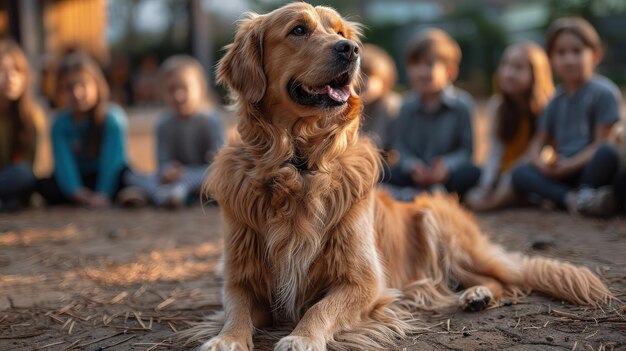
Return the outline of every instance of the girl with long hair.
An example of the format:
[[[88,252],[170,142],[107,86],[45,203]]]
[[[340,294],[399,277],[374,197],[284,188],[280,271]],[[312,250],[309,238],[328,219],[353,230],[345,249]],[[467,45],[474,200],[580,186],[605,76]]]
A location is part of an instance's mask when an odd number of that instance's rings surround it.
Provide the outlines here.
[[[0,211],[8,211],[16,209],[28,201],[29,195],[35,184],[35,176],[33,170],[36,158],[40,152],[42,136],[45,130],[45,118],[42,110],[33,97],[31,90],[32,79],[28,62],[21,48],[14,42],[10,40],[1,40],[0,45]]]
[[[49,203],[73,203],[92,208],[108,207],[122,187],[122,175],[128,171],[126,149],[127,117],[123,110],[109,101],[109,88],[100,68],[95,61],[83,53],[75,52],[68,55],[62,59],[56,74],[57,88],[67,106],[57,116],[52,127],[52,144],[55,163],[54,177],[43,181],[40,190]]]
[[[478,185],[467,195],[466,203],[475,210],[489,210],[507,205],[515,200],[515,193],[511,183],[511,171],[514,165],[527,161],[527,151],[533,136],[537,119],[547,104],[554,91],[550,64],[546,54],[542,48],[532,42],[522,42],[508,47],[503,54],[496,75],[496,84],[497,92],[489,103],[490,119],[489,128],[490,151]]]

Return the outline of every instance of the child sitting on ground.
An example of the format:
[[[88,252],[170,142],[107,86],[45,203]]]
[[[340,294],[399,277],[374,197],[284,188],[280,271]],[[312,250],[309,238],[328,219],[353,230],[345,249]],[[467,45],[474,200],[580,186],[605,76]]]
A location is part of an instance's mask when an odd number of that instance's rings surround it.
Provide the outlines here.
[[[188,203],[189,198],[195,195],[199,195],[207,167],[224,142],[222,118],[209,97],[202,67],[196,59],[186,55],[172,56],[162,64],[159,74],[162,90],[162,97],[168,107],[161,115],[156,130],[158,170],[156,176],[148,177],[130,176],[129,182],[143,189],[157,206],[179,207]]]
[[[11,40],[1,40],[0,45],[0,212],[16,210],[27,203],[36,181],[33,168],[41,147],[41,141],[45,128],[45,118],[42,110],[39,105],[35,102],[31,92],[31,76],[28,62],[21,48]]]
[[[393,60],[383,49],[371,44],[365,44],[363,48],[361,59],[361,70],[364,78],[365,89],[361,95],[364,105],[363,115],[361,125],[361,130],[365,135],[369,136],[378,148],[382,150],[387,150],[389,146],[388,135],[388,128],[397,115],[401,101],[401,97],[392,90],[396,83],[397,72],[395,64]]]
[[[109,102],[109,89],[101,70],[95,61],[83,53],[72,53],[62,59],[56,75],[57,87],[68,107],[58,114],[53,124],[51,137],[54,159],[54,177],[42,180],[38,183],[39,190],[49,204],[73,203],[92,208],[109,207],[118,193],[124,186],[122,179],[124,174],[130,172],[127,166],[126,144],[127,119],[123,109]]]
[[[410,86],[417,95],[406,98],[395,121],[391,126],[389,138],[391,147],[398,155],[398,163],[391,165],[389,183],[393,186],[392,195],[400,200],[411,200],[419,191],[439,189],[457,193],[461,198],[466,191],[475,185],[480,175],[480,169],[472,163],[472,150],[473,146],[472,123],[473,100],[469,94],[453,86],[452,82],[456,79],[461,58],[461,51],[457,43],[444,32],[437,29],[430,29],[420,34],[408,45],[405,58]]]
[[[488,103],[490,121],[489,126],[490,152],[479,181],[479,185],[468,193],[466,200],[468,206],[475,210],[489,210],[511,204],[516,198],[511,182],[511,170],[516,164],[527,161],[526,153],[534,132],[537,119],[554,92],[554,88],[549,61],[543,49],[534,43],[524,42],[507,47],[503,55],[496,76],[496,82],[499,92]]]
[[[619,156],[616,148],[607,142],[613,125],[619,120],[620,92],[610,80],[593,72],[602,58],[602,46],[596,30],[583,18],[562,18],[555,21],[548,30],[546,49],[556,75],[562,83],[540,118],[537,132],[529,150],[530,164],[518,166],[513,172],[512,178],[514,187],[523,193],[537,195],[573,212],[598,216],[608,215],[615,209],[614,191],[609,187],[619,166]],[[556,157],[548,162],[541,159],[541,149],[548,144],[553,144]]]

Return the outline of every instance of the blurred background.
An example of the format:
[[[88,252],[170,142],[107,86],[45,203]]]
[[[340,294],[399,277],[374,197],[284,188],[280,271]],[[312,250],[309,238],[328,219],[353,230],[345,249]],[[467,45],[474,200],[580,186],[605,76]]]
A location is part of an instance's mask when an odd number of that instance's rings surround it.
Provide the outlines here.
[[[99,60],[106,72],[114,93],[114,100],[124,106],[138,106],[156,104],[158,99],[153,90],[155,73],[161,61],[174,53],[188,53],[198,58],[204,65],[211,81],[212,67],[222,54],[220,49],[232,39],[235,21],[246,11],[265,12],[276,8],[288,1],[272,0],[0,0],[0,36],[11,36],[24,47],[36,72],[40,92],[54,107],[54,94],[49,73],[57,60],[63,53],[78,49],[86,50]],[[626,0],[475,0],[471,1],[451,0],[355,0],[335,1],[310,1],[334,7],[344,15],[366,25],[364,41],[376,44],[386,49],[396,60],[400,73],[398,90],[403,91],[406,82],[401,60],[405,43],[412,34],[425,27],[434,26],[442,28],[451,34],[461,45],[463,56],[458,84],[477,97],[491,94],[492,77],[503,49],[510,43],[528,38],[542,45],[546,27],[554,18],[567,15],[579,15],[589,20],[598,31],[607,49],[606,56],[599,71],[622,87],[626,86]]]
[[[289,1],[277,0],[0,0],[0,36],[10,36],[24,48],[35,71],[35,79],[38,95],[52,109],[56,108],[53,74],[55,65],[62,55],[73,50],[85,50],[96,58],[105,72],[110,85],[113,100],[127,109],[131,121],[130,156],[132,164],[140,171],[154,171],[152,131],[155,107],[161,106],[156,91],[156,74],[160,63],[173,54],[188,53],[202,61],[209,82],[214,86],[213,67],[223,54],[222,47],[232,41],[236,21],[245,11],[268,12]],[[618,84],[622,89],[626,88],[626,0],[421,0],[352,0],[338,1],[311,1],[311,3],[332,6],[349,19],[365,24],[365,41],[385,48],[396,61],[399,73],[397,91],[406,91],[406,78],[402,60],[404,47],[411,36],[425,27],[439,27],[451,34],[461,46],[463,54],[457,85],[471,93],[477,99],[476,140],[480,141],[484,125],[481,120],[483,102],[492,92],[493,76],[504,48],[511,43],[522,40],[532,40],[543,46],[545,29],[552,20],[560,16],[579,15],[590,21],[600,34],[607,52],[598,71]],[[475,159],[480,163],[484,158],[487,146],[477,142]],[[213,86],[224,103],[224,89]]]

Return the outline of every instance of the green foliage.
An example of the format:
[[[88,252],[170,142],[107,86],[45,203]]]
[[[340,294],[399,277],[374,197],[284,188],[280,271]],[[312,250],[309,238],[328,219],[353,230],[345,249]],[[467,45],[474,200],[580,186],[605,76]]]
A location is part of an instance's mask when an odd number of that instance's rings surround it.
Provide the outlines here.
[[[619,14],[626,14],[626,1],[622,0],[548,0],[547,2],[552,20],[564,16],[581,16],[591,21],[595,18]]]
[[[447,22],[454,24],[466,22],[474,26],[474,32],[465,35],[462,28],[455,28],[455,32],[451,33],[455,38],[461,47],[463,54],[463,58],[460,69],[460,79],[469,81],[476,86],[468,88],[476,93],[489,94],[492,90],[492,78],[497,68],[501,54],[504,50],[508,42],[508,36],[501,24],[495,21],[496,17],[487,15],[486,11],[475,3],[471,4],[465,3],[444,20]],[[480,81],[476,81],[479,77]]]
[[[322,5],[331,7],[335,9],[339,12],[345,15],[352,15],[361,13],[360,9],[362,8],[364,2],[359,0],[326,1],[314,0],[310,0],[306,3],[316,6]],[[258,11],[263,13],[268,12],[293,1],[287,0],[250,0],[253,10]]]

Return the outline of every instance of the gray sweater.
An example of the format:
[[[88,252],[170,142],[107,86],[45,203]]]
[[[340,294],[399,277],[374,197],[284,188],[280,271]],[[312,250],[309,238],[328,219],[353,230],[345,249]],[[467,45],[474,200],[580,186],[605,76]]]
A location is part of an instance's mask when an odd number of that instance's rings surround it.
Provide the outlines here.
[[[221,117],[217,109],[200,111],[189,118],[178,118],[169,110],[163,113],[156,127],[157,141],[157,154],[159,171],[169,162],[176,161],[187,167],[193,168],[198,167],[205,168],[207,164],[211,163],[213,158],[224,142],[224,132]]]
[[[600,125],[612,125],[620,119],[621,95],[617,86],[607,78],[600,75],[595,75],[574,93],[568,94],[562,87],[558,88],[554,96],[545,109],[539,120],[539,129],[547,133],[554,143],[556,151],[563,157],[568,158],[576,155],[594,141],[596,128]]]
[[[408,175],[417,163],[429,164],[436,158],[442,158],[449,171],[453,172],[467,162],[471,162],[473,145],[472,118],[473,98],[466,92],[451,85],[442,90],[441,105],[433,111],[426,111],[419,97],[413,96],[406,98],[400,110],[398,117],[391,126],[389,139],[392,148],[398,152],[400,157],[399,163],[393,170]]]

